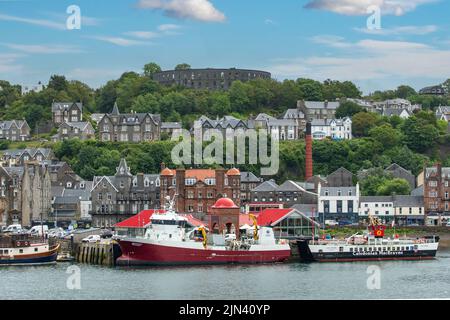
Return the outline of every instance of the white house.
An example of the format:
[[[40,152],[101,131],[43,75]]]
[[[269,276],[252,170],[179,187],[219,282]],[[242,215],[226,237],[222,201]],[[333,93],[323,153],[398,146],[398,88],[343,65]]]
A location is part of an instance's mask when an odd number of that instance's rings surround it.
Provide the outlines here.
[[[360,199],[359,215],[361,219],[367,219],[370,212],[372,216],[379,218],[386,223],[390,222],[394,219],[395,215],[394,202],[394,197],[390,196],[362,196]]]
[[[299,138],[299,134],[298,125],[296,121],[292,119],[267,119],[267,127],[269,135],[273,134],[278,136],[279,140],[295,140]]]
[[[348,140],[352,139],[352,120],[348,117],[341,119],[316,119],[312,120],[312,133],[313,139],[317,140],[321,140],[326,138],[330,138],[334,140]]]
[[[363,220],[367,220],[369,213],[374,216],[379,218],[384,223],[388,224],[395,220],[395,225],[401,226],[415,224],[423,225],[425,223],[424,219],[425,215],[423,196],[399,195],[395,195],[393,196],[363,196],[360,198],[359,217]]]
[[[318,189],[318,214],[320,221],[325,220],[345,221],[352,222],[358,222],[359,218],[358,217],[360,193],[359,184],[353,187],[330,187],[322,186],[319,182]]]

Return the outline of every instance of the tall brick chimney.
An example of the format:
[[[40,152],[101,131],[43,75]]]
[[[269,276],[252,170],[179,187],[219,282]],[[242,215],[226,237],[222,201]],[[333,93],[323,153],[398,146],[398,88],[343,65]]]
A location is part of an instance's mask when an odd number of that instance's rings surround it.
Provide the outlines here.
[[[306,181],[313,177],[313,169],[312,148],[312,126],[310,121],[308,121],[306,127],[306,134],[305,138],[306,146],[306,151],[305,172],[305,181]]]

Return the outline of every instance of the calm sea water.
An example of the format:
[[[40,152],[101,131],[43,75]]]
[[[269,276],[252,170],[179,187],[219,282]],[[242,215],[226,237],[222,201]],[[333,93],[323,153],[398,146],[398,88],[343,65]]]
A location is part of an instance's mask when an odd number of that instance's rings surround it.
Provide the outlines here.
[[[357,262],[349,263],[305,264],[297,263],[274,265],[246,266],[231,266],[143,268],[138,269],[122,268],[109,268],[79,264],[61,263],[54,266],[0,267],[0,299],[172,299],[190,299],[199,300],[222,299],[371,299],[450,298],[450,251],[440,251],[436,260],[428,261],[393,261],[374,263]],[[380,266],[381,274],[380,290],[367,290],[367,268],[372,265]],[[67,288],[67,280],[70,274],[66,273],[68,267],[74,265],[80,267],[80,278],[81,290],[71,290]]]

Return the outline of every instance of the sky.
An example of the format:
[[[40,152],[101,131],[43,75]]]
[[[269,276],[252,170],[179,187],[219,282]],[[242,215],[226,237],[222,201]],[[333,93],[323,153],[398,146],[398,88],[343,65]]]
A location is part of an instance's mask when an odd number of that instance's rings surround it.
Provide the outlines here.
[[[442,0],[94,0],[0,0],[0,78],[20,85],[32,85],[41,80],[45,85],[52,74],[63,74],[68,78],[82,81],[96,88],[128,71],[140,72],[147,62],[156,62],[165,70],[173,69],[178,63],[188,63],[194,68],[212,67],[257,69],[269,71],[276,80],[310,78],[321,81],[328,79],[354,81],[365,94],[378,90],[395,89],[398,85],[407,84],[418,90],[425,86],[439,84],[450,77],[450,0]],[[67,9],[72,5],[79,6],[81,17],[81,29],[68,29],[66,22],[73,13]],[[368,28],[368,18],[371,26],[379,20],[379,29]],[[379,19],[369,19],[374,12],[380,12]]]

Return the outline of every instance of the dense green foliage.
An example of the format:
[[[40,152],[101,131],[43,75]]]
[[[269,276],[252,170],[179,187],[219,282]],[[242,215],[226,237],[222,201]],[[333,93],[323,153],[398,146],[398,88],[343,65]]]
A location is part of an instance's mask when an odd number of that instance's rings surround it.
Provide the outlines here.
[[[272,79],[259,79],[243,83],[239,81],[234,82],[228,91],[193,90],[177,86],[165,87],[152,80],[152,75],[162,70],[155,62],[144,66],[142,74],[127,71],[118,79],[109,81],[96,91],[80,81],[69,81],[63,76],[53,74],[44,90],[38,93],[31,92],[21,97],[20,86],[12,85],[6,81],[0,81],[0,118],[5,120],[25,118],[33,129],[51,119],[51,105],[53,101],[83,101],[85,119],[89,119],[89,114],[96,112],[103,113],[110,112],[116,101],[122,112],[148,112],[161,114],[163,121],[183,121],[184,128],[190,128],[194,120],[201,115],[215,117],[230,114],[242,119],[263,112],[276,116],[280,115],[288,108],[295,108],[298,100],[324,100],[333,101],[339,98],[361,98],[361,92],[352,82],[327,80],[323,82],[307,79],[277,81]],[[450,166],[449,148],[450,142],[446,123],[437,121],[432,112],[420,112],[405,121],[396,116],[389,118],[370,113],[354,103],[346,101],[337,111],[338,117],[351,116],[353,121],[353,134],[357,139],[336,142],[328,140],[314,142],[314,170],[316,174],[326,175],[342,166],[356,174],[359,170],[374,167],[385,167],[394,162],[418,175],[426,161],[439,160]],[[170,153],[174,144],[166,134],[161,142],[136,144],[67,141],[53,145],[57,157],[68,162],[81,177],[89,179],[96,175],[113,174],[120,158],[125,157],[134,172],[159,172],[161,161],[171,166]],[[305,151],[303,141],[281,142],[280,151],[280,170],[274,178],[281,182],[285,179],[301,180],[304,176]],[[431,110],[440,105],[450,105],[449,97],[419,96],[412,87],[400,86],[395,90],[373,93],[369,98],[376,100],[395,98],[406,98]],[[363,187],[371,194],[389,194],[395,192],[406,192],[404,183],[385,176],[376,187]],[[259,174],[259,165],[244,165],[239,168]],[[177,69],[190,69],[188,64],[180,64]],[[8,149],[9,143],[2,143],[0,149]]]

